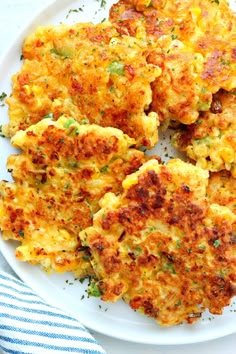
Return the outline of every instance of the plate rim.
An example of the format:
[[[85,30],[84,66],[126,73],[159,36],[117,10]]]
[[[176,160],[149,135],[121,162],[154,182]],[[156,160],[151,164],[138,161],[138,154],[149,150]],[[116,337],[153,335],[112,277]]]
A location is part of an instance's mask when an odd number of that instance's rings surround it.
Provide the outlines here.
[[[184,336],[184,339],[179,335],[178,341],[175,335],[175,341],[166,342],[166,340],[162,341],[160,336],[158,340],[146,341],[141,336],[136,338],[129,337],[128,334],[117,334],[112,331],[105,333],[99,326],[99,320],[96,326],[95,325],[80,319],[79,315],[73,313],[61,303],[61,301],[56,300],[50,294],[50,297],[46,297],[44,292],[41,290],[39,285],[31,284],[27,272],[23,272],[24,265],[20,264],[20,262],[16,260],[14,254],[9,254],[11,251],[8,242],[10,241],[4,241],[0,236],[0,251],[6,261],[19,278],[35,291],[41,298],[51,305],[61,309],[75,318],[83,324],[84,326],[101,334],[121,340],[142,344],[159,345],[165,346],[168,345],[176,345],[200,343],[224,337],[232,334],[236,332],[236,326],[230,330],[226,330],[226,327],[220,334],[216,331],[212,331],[210,336],[209,334],[203,336],[199,335],[192,335],[189,337]],[[2,67],[10,53],[20,47],[23,39],[29,32],[31,30],[39,25],[38,22],[41,22],[41,18],[47,15],[47,11],[51,11],[59,2],[56,0],[50,0],[50,2],[39,7],[35,12],[31,20],[21,27],[16,37],[11,41],[9,43],[4,53],[0,54],[0,68]],[[63,9],[79,0],[64,0],[59,6]],[[54,289],[58,294],[58,299],[60,299],[60,292],[55,285],[52,283]],[[42,276],[46,279],[46,274],[38,268],[38,272],[42,272]]]

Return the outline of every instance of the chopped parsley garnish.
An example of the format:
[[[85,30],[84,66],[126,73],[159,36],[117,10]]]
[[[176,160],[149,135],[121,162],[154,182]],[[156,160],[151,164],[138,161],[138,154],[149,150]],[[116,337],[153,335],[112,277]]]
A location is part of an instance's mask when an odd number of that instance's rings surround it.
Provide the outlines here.
[[[109,91],[113,93],[114,91],[115,93],[115,89],[112,85],[109,89]]]
[[[221,242],[218,238],[217,240],[215,240],[213,244],[215,246],[213,247],[217,247],[216,248],[220,246]]]
[[[3,101],[7,96],[8,95],[4,92],[2,92],[0,96],[0,101]]]
[[[115,74],[121,76],[125,75],[124,74],[124,64],[121,62],[113,61],[115,62],[110,63],[110,65],[108,67],[108,72],[111,74]]]
[[[18,233],[19,236],[23,238],[24,238],[24,234],[23,230],[19,230]]]
[[[176,242],[176,246],[177,248],[181,248],[181,240],[177,240]]]
[[[102,173],[107,172],[108,168],[108,166],[106,165],[104,166],[100,169],[101,174]]]
[[[82,125],[90,124],[90,123],[89,119],[85,118],[86,119],[81,119],[83,120],[79,121],[79,124],[84,124]]]
[[[106,5],[107,5],[106,0],[97,0],[97,2],[100,2],[100,7],[105,9]]]
[[[53,119],[54,118],[53,113],[49,113],[42,118],[44,119]]]
[[[174,306],[177,306],[175,307],[180,306],[182,305],[182,304],[181,300],[178,300],[177,303],[174,304]]]
[[[173,274],[177,274],[176,273],[174,266],[171,262],[170,262],[166,264],[165,269],[165,270],[169,271]]]
[[[103,294],[102,293],[95,281],[92,281],[88,287],[88,295],[91,296],[95,297],[99,297]]]
[[[64,125],[64,129],[65,127],[67,129],[71,127],[71,125],[78,123],[72,118],[69,118]]]
[[[83,255],[82,258],[84,261],[89,261],[90,259],[91,258],[87,255]]]
[[[137,258],[142,252],[142,248],[137,245],[135,248],[135,249],[134,253]]]
[[[0,137],[4,138],[5,137],[2,132],[2,125],[0,125]]]
[[[66,18],[68,18],[71,13],[74,13],[83,12],[83,10],[81,7],[77,9],[71,9],[69,10],[67,15]]]
[[[50,51],[51,54],[53,54],[66,58],[72,58],[73,54],[67,49],[58,49],[54,47],[54,49],[53,47]]]
[[[178,36],[174,34],[171,35],[172,40],[174,40],[178,38]]]

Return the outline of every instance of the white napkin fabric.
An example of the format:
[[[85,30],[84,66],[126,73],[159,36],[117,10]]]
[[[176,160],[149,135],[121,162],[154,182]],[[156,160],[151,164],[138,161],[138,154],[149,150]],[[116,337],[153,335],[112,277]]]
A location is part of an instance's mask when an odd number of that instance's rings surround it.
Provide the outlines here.
[[[64,312],[47,304],[38,296],[34,292],[34,291],[22,282],[4,272],[0,272],[0,353],[25,354],[80,353],[83,354],[105,354],[105,352],[92,336],[79,321],[68,315]]]

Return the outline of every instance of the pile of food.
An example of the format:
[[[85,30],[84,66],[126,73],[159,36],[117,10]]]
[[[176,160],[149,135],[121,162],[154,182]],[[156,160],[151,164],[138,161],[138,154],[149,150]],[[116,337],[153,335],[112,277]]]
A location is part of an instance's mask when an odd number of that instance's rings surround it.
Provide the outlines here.
[[[3,134],[11,139],[11,144],[20,149],[20,154],[8,156],[7,168],[14,181],[0,181],[0,228],[4,240],[15,240],[19,242],[15,252],[17,259],[41,266],[47,272],[73,272],[77,278],[90,278],[88,293],[99,296],[104,301],[116,302],[121,298],[133,309],[155,319],[160,325],[167,326],[197,321],[206,309],[215,314],[221,314],[236,293],[236,124],[234,120],[236,113],[236,18],[226,1],[198,0],[170,1],[121,0],[110,8],[109,20],[98,24],[82,23],[39,27],[25,39],[22,50],[24,60],[21,69],[12,77],[12,92],[6,101],[9,107],[9,123],[2,128]],[[174,130],[171,140],[172,145],[187,157],[184,161],[174,158],[165,163],[153,153],[145,154],[145,149],[152,150],[158,143],[158,130],[160,126],[164,133],[169,126]]]

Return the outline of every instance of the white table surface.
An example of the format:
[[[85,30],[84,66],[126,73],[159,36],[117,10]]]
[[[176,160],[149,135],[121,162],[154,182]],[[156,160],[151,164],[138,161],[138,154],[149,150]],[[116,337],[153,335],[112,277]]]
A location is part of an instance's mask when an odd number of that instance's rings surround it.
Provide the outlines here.
[[[121,341],[93,332],[94,337],[97,339],[107,352],[107,354],[191,354],[223,354],[236,354],[236,334],[230,335],[219,339],[197,344],[176,346],[158,346],[138,344]],[[31,19],[34,15],[44,4],[48,4],[50,0],[0,0],[0,56],[4,55],[6,49],[24,24]],[[5,261],[0,253],[0,268],[11,274],[15,274]],[[56,0],[60,2],[64,0]]]

